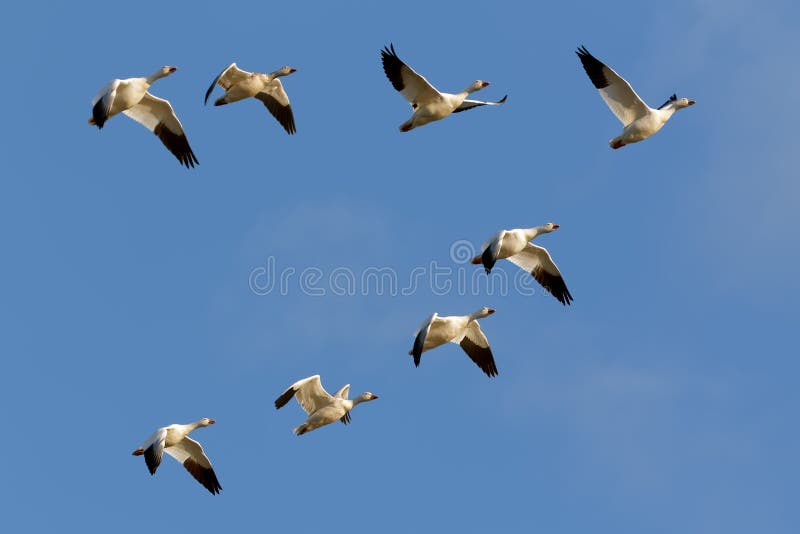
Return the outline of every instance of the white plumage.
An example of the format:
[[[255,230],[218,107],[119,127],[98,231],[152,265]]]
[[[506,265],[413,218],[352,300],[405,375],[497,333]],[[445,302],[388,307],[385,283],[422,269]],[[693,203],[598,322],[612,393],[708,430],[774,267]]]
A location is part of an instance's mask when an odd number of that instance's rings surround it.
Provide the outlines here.
[[[223,105],[247,98],[253,97],[261,101],[268,110],[283,127],[288,134],[294,134],[296,130],[291,104],[281,82],[278,78],[296,72],[294,68],[287,66],[268,74],[248,72],[238,68],[236,63],[232,63],[217,76],[208,89],[205,96],[206,103],[216,84],[226,90],[224,95],[215,101],[215,106]]]
[[[679,98],[674,94],[663,104],[657,109],[650,108],[636,93],[627,81],[606,65],[590,54],[584,46],[576,52],[581,61],[585,71],[607,105],[622,123],[624,127],[623,132],[608,143],[614,149],[643,140],[658,132],[677,110],[693,105],[695,101],[684,98]]]
[[[192,476],[213,494],[218,494],[222,488],[216,476],[211,463],[200,444],[188,437],[188,434],[197,428],[215,424],[214,420],[203,418],[193,423],[187,424],[174,424],[158,429],[137,449],[132,454],[136,456],[144,455],[146,464],[151,474],[154,475],[161,462],[164,451],[181,463]]]
[[[549,292],[564,305],[570,304],[573,298],[568,289],[558,268],[545,248],[534,245],[529,242],[540,234],[549,233],[559,228],[559,225],[550,222],[543,225],[526,229],[502,230],[491,237],[482,247],[482,254],[472,258],[471,263],[483,265],[488,275],[498,259],[507,259],[530,274]]]
[[[459,344],[472,361],[489,377],[496,376],[498,372],[488,340],[482,331],[477,320],[495,313],[494,309],[484,307],[471,314],[463,316],[439,316],[436,312],[426,319],[415,333],[415,342],[409,353],[414,359],[415,366],[419,366],[422,353],[449,342]]]
[[[189,144],[182,126],[169,101],[154,96],[148,92],[150,85],[158,79],[168,76],[176,71],[176,67],[164,66],[149,77],[114,79],[103,87],[92,101],[92,116],[87,122],[102,129],[106,121],[115,115],[122,113],[143,125],[157,136],[168,150],[187,168],[194,166],[198,161]]]
[[[314,375],[295,382],[276,399],[275,404],[276,409],[280,409],[295,397],[300,405],[308,415],[306,422],[294,428],[294,433],[298,436],[338,420],[345,424],[350,423],[350,411],[358,404],[379,398],[374,393],[366,392],[351,400],[348,399],[350,385],[348,384],[339,389],[335,395],[331,395],[322,387],[319,375]]]
[[[397,57],[392,44],[381,51],[382,61],[385,74],[396,90],[411,104],[413,111],[412,117],[399,127],[402,132],[407,132],[414,128],[445,118],[451,114],[484,105],[502,105],[506,100],[507,96],[496,102],[488,102],[466,99],[468,95],[490,85],[488,81],[476,80],[461,92],[457,94],[441,93],[422,76],[417,73]]]

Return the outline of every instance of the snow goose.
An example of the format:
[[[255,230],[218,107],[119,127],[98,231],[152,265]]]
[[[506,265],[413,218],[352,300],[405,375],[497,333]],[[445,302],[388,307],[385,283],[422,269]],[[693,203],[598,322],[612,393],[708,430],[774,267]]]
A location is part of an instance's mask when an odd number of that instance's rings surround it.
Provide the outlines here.
[[[153,476],[161,462],[164,451],[181,463],[192,476],[213,494],[218,494],[222,488],[217,478],[212,466],[201,445],[187,436],[197,428],[215,424],[215,420],[204,418],[193,423],[185,424],[173,424],[158,429],[136,450],[131,453],[135,456],[144,455],[145,461],[150,472]]]
[[[612,149],[617,149],[629,144],[641,141],[657,133],[676,111],[695,104],[694,100],[679,98],[674,94],[663,104],[657,109],[650,108],[636,93],[625,79],[620,76],[612,69],[590,54],[586,48],[582,46],[576,52],[589,78],[611,110],[623,124],[624,128],[622,134],[612,139],[609,143]]]
[[[487,81],[476,80],[461,92],[457,94],[441,93],[424,78],[403,62],[396,54],[392,44],[381,51],[384,72],[395,89],[411,104],[413,111],[412,117],[400,126],[400,131],[405,132],[428,123],[442,119],[451,114],[486,105],[501,105],[506,101],[507,95],[497,102],[487,102],[467,99],[468,95],[490,85]]]
[[[463,316],[439,316],[436,312],[426,319],[415,333],[415,342],[409,353],[414,359],[415,366],[419,366],[422,353],[449,342],[459,344],[469,357],[489,377],[496,376],[498,372],[488,340],[482,331],[477,320],[495,313],[494,309],[484,307],[471,314]]]
[[[189,168],[199,163],[189,144],[182,126],[168,101],[154,96],[148,92],[150,85],[158,79],[168,76],[176,71],[177,67],[165,66],[148,77],[115,79],[106,84],[93,99],[92,117],[88,120],[89,124],[102,128],[107,120],[121,112],[144,126],[156,135],[181,164]]]
[[[525,229],[502,230],[491,237],[482,247],[483,253],[471,259],[472,264],[483,264],[488,275],[498,259],[507,259],[519,267],[528,272],[549,292],[562,304],[567,305],[574,299],[567,288],[559,270],[546,249],[535,245],[529,242],[540,234],[549,233],[559,228],[558,224],[549,222],[536,227]]]
[[[296,72],[294,68],[287,66],[267,74],[253,73],[239,69],[235,63],[231,63],[228,67],[221,72],[212,83],[206,92],[205,99],[206,104],[215,84],[226,90],[224,95],[215,101],[215,106],[223,105],[247,98],[254,97],[261,101],[275,118],[283,127],[288,134],[294,134],[296,130],[290,102],[281,82],[278,78]]]
[[[322,387],[319,375],[314,375],[298,381],[293,384],[275,400],[275,408],[279,409],[288,403],[294,396],[300,405],[309,415],[306,422],[294,428],[294,433],[298,436],[338,420],[345,424],[350,423],[350,411],[358,404],[380,398],[376,395],[367,391],[352,400],[348,399],[350,384],[345,385],[332,396]]]

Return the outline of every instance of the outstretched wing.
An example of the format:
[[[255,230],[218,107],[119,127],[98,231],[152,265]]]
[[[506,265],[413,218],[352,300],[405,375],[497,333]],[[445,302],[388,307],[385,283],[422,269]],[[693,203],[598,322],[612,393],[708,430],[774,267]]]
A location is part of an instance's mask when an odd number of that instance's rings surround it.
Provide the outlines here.
[[[609,67],[590,54],[586,48],[582,46],[576,52],[588,76],[608,106],[625,127],[637,119],[644,116],[649,112],[649,108],[632,88],[628,82]]]
[[[296,130],[292,109],[287,95],[280,80],[276,78],[262,91],[254,96],[263,103],[269,111],[284,128],[288,134],[294,134]]]
[[[403,62],[396,54],[392,43],[389,47],[385,47],[381,52],[382,63],[385,74],[394,87],[411,105],[415,110],[418,106],[441,100],[441,93],[424,78]]]
[[[167,100],[156,97],[146,92],[141,101],[133,107],[123,111],[124,114],[143,125],[155,134],[169,151],[178,159],[180,163],[189,168],[199,163],[190,146],[182,126],[170,104]]]
[[[459,344],[472,361],[489,377],[496,376],[498,372],[488,340],[482,331],[477,321],[471,321],[465,330],[463,337],[458,342]]]
[[[408,353],[413,356],[415,364],[418,368],[425,343],[425,340],[433,322],[437,316],[435,312],[426,319],[415,333],[416,338],[412,350]]]
[[[552,294],[558,301],[565,305],[570,304],[574,300],[568,289],[558,268],[545,248],[528,243],[522,251],[515,255],[508,258],[507,259],[532,275],[542,287]]]
[[[94,98],[92,101],[93,108],[92,113],[92,119],[94,123],[98,128],[102,128],[108,117],[115,98],[117,89],[120,83],[120,79],[114,79],[103,87]]]
[[[205,97],[204,104],[207,104],[207,101],[215,85],[219,84],[223,89],[228,90],[234,85],[250,76],[251,72],[244,71],[238,68],[235,62],[224,69],[213,81],[206,92]]]
[[[143,443],[142,447],[147,467],[151,475],[154,475],[161,462],[164,449],[165,440],[167,432],[166,428],[159,428]]]
[[[503,239],[505,235],[505,231],[503,230],[492,236],[487,243],[483,245],[484,250],[481,257],[481,261],[487,274],[491,271],[497,260],[498,255],[502,246]]]
[[[210,461],[204,452],[201,445],[197,442],[186,436],[181,442],[164,450],[183,465],[189,473],[209,491],[213,494],[217,494],[222,489]]]
[[[313,375],[313,376],[303,379],[295,383],[286,390],[275,402],[276,409],[283,407],[294,396],[303,409],[309,414],[314,412],[321,407],[330,404],[334,398],[321,386],[320,375]]]
[[[465,99],[462,103],[452,112],[455,113],[481,106],[490,105],[500,105],[504,104],[507,98],[507,94],[503,98],[498,101],[494,102],[489,102],[474,100]]]

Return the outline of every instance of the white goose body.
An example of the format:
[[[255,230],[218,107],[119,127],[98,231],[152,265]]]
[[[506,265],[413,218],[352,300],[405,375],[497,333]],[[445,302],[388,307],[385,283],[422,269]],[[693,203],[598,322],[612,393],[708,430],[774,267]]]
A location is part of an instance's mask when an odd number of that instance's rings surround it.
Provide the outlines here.
[[[157,429],[143,444],[132,453],[135,456],[144,456],[149,472],[154,475],[160,464],[164,451],[181,463],[194,478],[213,494],[218,494],[222,488],[217,478],[210,461],[204,452],[200,444],[188,437],[189,433],[198,428],[215,424],[214,420],[203,418],[193,423],[185,424],[173,424]]]
[[[612,149],[617,149],[629,144],[639,142],[658,132],[677,110],[693,105],[695,101],[684,98],[678,98],[674,93],[666,102],[656,109],[649,107],[636,93],[627,81],[606,65],[590,54],[584,46],[576,52],[588,76],[610,109],[622,123],[624,127],[621,134],[608,142]]]
[[[313,376],[300,380],[293,384],[278,397],[275,402],[276,409],[283,408],[294,396],[308,415],[307,421],[293,429],[294,433],[298,436],[334,422],[338,420],[345,424],[350,422],[350,411],[360,403],[373,400],[379,397],[367,391],[352,400],[348,399],[350,384],[345,385],[332,396],[321,385],[320,375]]]
[[[490,105],[500,105],[505,102],[506,96],[496,102],[488,102],[466,99],[471,94],[491,84],[487,81],[477,80],[469,85],[461,93],[453,94],[440,92],[434,87],[422,76],[417,73],[397,57],[392,44],[381,51],[382,61],[385,74],[396,90],[411,104],[413,111],[412,117],[400,126],[401,132],[406,132],[417,127],[445,118],[451,114],[481,106]]]
[[[94,125],[101,129],[109,119],[121,112],[146,127],[158,137],[169,151],[187,168],[199,163],[189,144],[182,126],[168,100],[156,97],[147,91],[156,80],[168,76],[176,71],[176,67],[164,66],[149,77],[114,79],[102,88],[92,101],[92,117],[88,119],[89,124]]]
[[[450,342],[459,344],[465,352],[482,371],[490,377],[497,375],[498,371],[487,339],[480,328],[477,320],[495,313],[494,309],[484,307],[471,314],[463,316],[439,316],[436,312],[427,318],[415,333],[415,342],[409,353],[414,359],[415,366],[419,366],[422,353]]]
[[[549,292],[564,305],[570,304],[573,298],[568,289],[558,268],[545,248],[529,243],[540,234],[549,233],[559,228],[559,224],[547,223],[543,225],[525,229],[502,230],[491,237],[482,247],[482,254],[472,258],[471,264],[483,264],[486,274],[490,273],[497,260],[507,259],[519,267],[528,272]]]
[[[227,91],[215,101],[215,106],[220,106],[248,98],[253,97],[261,101],[275,118],[284,128],[288,134],[294,134],[296,130],[293,114],[288,96],[279,78],[297,72],[294,68],[287,66],[270,73],[258,73],[250,72],[239,69],[236,63],[232,63],[216,77],[207,90],[205,97],[206,104],[214,86],[218,85]]]

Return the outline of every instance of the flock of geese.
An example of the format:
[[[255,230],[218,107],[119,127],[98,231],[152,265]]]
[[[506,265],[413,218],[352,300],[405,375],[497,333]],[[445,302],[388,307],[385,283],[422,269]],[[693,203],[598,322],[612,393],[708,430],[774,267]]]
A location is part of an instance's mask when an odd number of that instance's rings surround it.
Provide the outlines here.
[[[183,128],[170,103],[151,94],[148,89],[154,82],[175,73],[176,67],[165,66],[148,77],[115,79],[104,86],[92,101],[92,116],[88,122],[100,128],[113,116],[123,113],[152,131],[181,164],[190,169],[199,163],[190,146]],[[659,131],[677,110],[693,105],[695,101],[673,95],[658,108],[651,108],[637,95],[628,82],[582,46],[576,52],[590,80],[610,109],[623,124],[623,132],[608,143],[614,149],[644,140]],[[493,102],[468,99],[470,95],[488,86],[489,82],[478,79],[456,94],[441,92],[399,58],[392,44],[381,50],[382,67],[390,83],[411,105],[413,113],[399,128],[403,132],[443,119],[454,113],[482,106],[497,106],[505,103],[506,97]],[[482,265],[488,276],[498,259],[506,259],[532,275],[537,282],[563,305],[570,305],[573,299],[557,266],[546,249],[530,242],[538,236],[558,229],[560,225],[549,222],[536,227],[498,231],[483,245],[481,254],[471,259],[471,264]],[[484,307],[470,314],[461,316],[439,316],[436,312],[425,319],[417,331],[410,354],[418,367],[423,353],[450,342],[460,345],[469,358],[489,377],[497,376],[498,371],[489,343],[477,321],[495,313],[494,309]],[[260,100],[288,134],[295,134],[296,128],[290,102],[280,78],[297,71],[288,65],[268,74],[248,72],[231,63],[212,82],[205,95],[205,104],[217,84],[226,92],[213,103],[217,107],[251,97]],[[204,418],[190,424],[174,424],[157,429],[132,455],[144,456],[146,467],[154,475],[165,452],[181,463],[191,475],[213,494],[218,494],[222,488],[212,466],[201,445],[188,436],[193,430],[215,424],[213,419]],[[332,395],[323,388],[319,374],[294,382],[274,401],[277,410],[294,398],[308,415],[306,421],[292,430],[298,436],[337,421],[349,424],[351,410],[358,404],[376,399],[377,395],[366,391],[352,400],[348,398],[350,385],[345,385]]]

